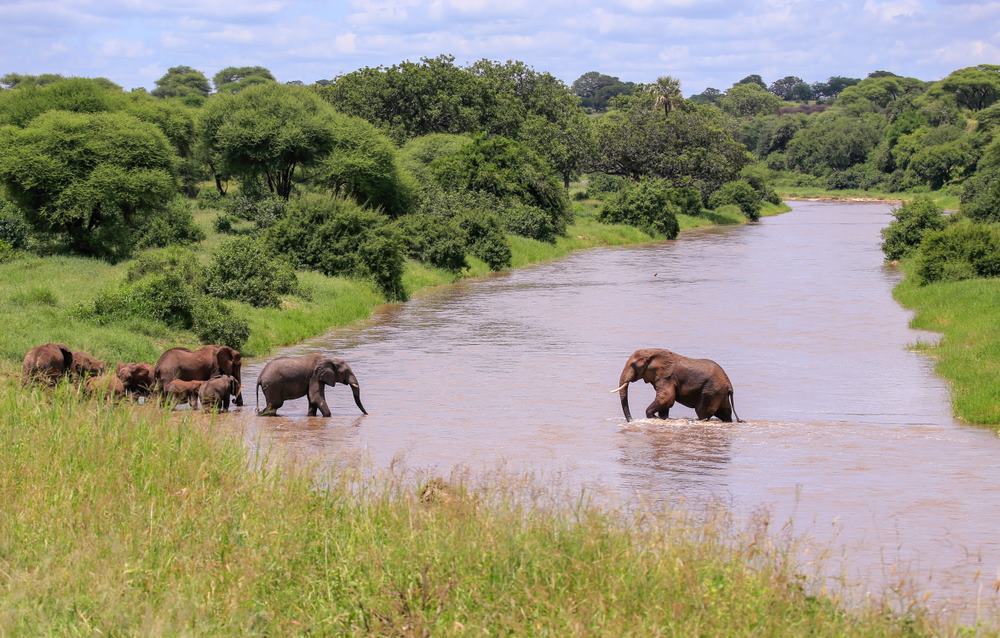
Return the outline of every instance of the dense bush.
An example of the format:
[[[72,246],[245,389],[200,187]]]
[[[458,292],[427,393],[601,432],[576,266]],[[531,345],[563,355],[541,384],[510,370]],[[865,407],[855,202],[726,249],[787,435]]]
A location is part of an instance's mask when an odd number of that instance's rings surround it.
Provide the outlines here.
[[[13,246],[7,241],[0,239],[0,264],[10,261],[14,258],[16,252]]]
[[[754,221],[759,220],[762,203],[761,196],[751,185],[748,181],[742,179],[725,183],[715,192],[711,196],[709,200],[709,206],[714,209],[729,204],[736,205],[749,220]]]
[[[152,217],[144,229],[138,241],[138,247],[163,247],[175,244],[188,244],[198,242],[205,238],[205,234],[196,224],[188,201],[181,198],[175,198],[161,213]]]
[[[188,285],[199,290],[203,288],[204,280],[204,272],[197,254],[188,248],[177,246],[171,246],[163,249],[146,251],[130,263],[126,273],[126,281],[135,282],[147,276],[168,273],[175,275]]]
[[[515,201],[509,201],[504,203],[498,211],[507,232],[529,238],[551,243],[556,241],[557,234],[551,218],[547,213],[538,207]]]
[[[13,249],[17,249],[24,248],[27,243],[29,232],[29,228],[22,214],[13,203],[5,200],[0,200],[0,240],[6,243]]]
[[[940,281],[952,281],[980,277],[1000,277],[1000,225],[975,223],[966,220],[926,234],[921,244],[918,256],[916,273],[919,281],[924,284]]]
[[[235,218],[253,222],[259,228],[267,228],[274,224],[285,214],[287,203],[283,198],[264,193],[248,192],[249,189],[244,189],[237,193],[225,198],[224,208],[227,213]]]
[[[280,305],[280,296],[294,292],[297,287],[297,280],[293,269],[289,263],[273,255],[268,247],[252,238],[238,238],[224,242],[214,253],[211,262],[205,272],[205,291],[216,298],[237,300],[258,307],[276,307]]]
[[[881,231],[882,239],[882,249],[887,260],[896,260],[907,256],[919,246],[925,234],[929,231],[942,229],[948,224],[942,210],[930,197],[918,197],[911,202],[892,211],[894,220]]]
[[[195,198],[195,203],[199,208],[206,209],[212,209],[221,208],[226,198],[214,187],[208,187],[199,189]]]
[[[425,186],[435,182],[434,163],[448,161],[447,158],[457,155],[466,147],[472,143],[472,138],[467,135],[442,133],[434,133],[410,139],[402,148],[399,153],[400,162],[403,168],[414,176],[420,184]]]
[[[191,328],[202,343],[225,345],[239,350],[246,341],[250,335],[249,325],[247,321],[234,315],[232,311],[222,302],[209,296],[201,295],[196,298],[192,308],[192,323]]]
[[[470,252],[488,265],[491,270],[498,271],[511,265],[512,255],[509,243],[505,235],[501,221],[496,214],[482,210],[477,211],[468,210],[458,215],[457,220],[466,237],[466,241]]]
[[[820,114],[808,126],[797,131],[787,145],[787,163],[789,167],[816,175],[825,175],[834,170],[843,170],[866,161],[868,154],[880,141],[884,125],[883,117],[872,113],[856,115],[836,111]]]
[[[907,169],[915,180],[933,189],[939,189],[947,183],[959,180],[965,176],[976,163],[976,157],[967,139],[960,139],[942,144],[923,147],[911,157]]]
[[[864,189],[876,188],[884,176],[876,169],[867,163],[863,164],[858,164],[842,170],[835,170],[826,177],[826,187],[833,190]]]
[[[452,218],[424,213],[402,216],[395,222],[399,229],[409,256],[422,262],[454,272],[460,271],[466,267],[466,236],[460,225]]]
[[[961,197],[961,213],[973,220],[981,222],[1000,222],[1000,169],[993,169],[981,171],[966,181]]]
[[[59,237],[74,251],[111,259],[122,259],[134,249],[142,232],[156,215],[160,214],[176,193],[174,174],[175,154],[160,129],[121,113],[75,113],[52,111],[38,116],[23,129],[4,132],[0,150],[0,181],[25,213],[27,221],[38,231]]]
[[[677,207],[680,213],[695,216],[699,215],[702,211],[703,205],[702,195],[700,190],[693,186],[671,187],[668,193],[670,199]]]
[[[307,194],[291,202],[285,217],[268,230],[267,240],[277,253],[292,258],[297,266],[316,270],[328,275],[370,277],[390,300],[406,299],[402,279],[405,256],[405,246],[398,232],[385,215],[362,207],[352,200],[316,194]]]
[[[676,215],[681,211],[671,198],[671,187],[664,179],[644,178],[636,182],[628,185],[609,199],[599,215],[600,221],[607,223],[621,223],[638,227],[653,235],[661,235],[673,240],[680,231]]]

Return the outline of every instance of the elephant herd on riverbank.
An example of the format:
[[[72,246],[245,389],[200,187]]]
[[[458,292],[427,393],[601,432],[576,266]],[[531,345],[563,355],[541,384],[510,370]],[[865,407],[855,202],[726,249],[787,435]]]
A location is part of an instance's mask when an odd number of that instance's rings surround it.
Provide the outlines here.
[[[236,406],[243,406],[241,373],[242,357],[239,351],[226,346],[207,345],[195,350],[172,348],[163,353],[156,363],[119,363],[113,372],[109,372],[105,363],[85,352],[73,351],[63,344],[47,343],[28,350],[23,361],[23,381],[54,385],[64,376],[79,381],[88,393],[116,398],[155,396],[163,400],[211,410],[228,411],[232,397]],[[662,349],[637,349],[627,361],[616,388],[626,420],[632,420],[628,400],[628,384],[641,380],[654,386],[656,399],[646,408],[645,417],[666,419],[675,402],[694,409],[700,421],[716,417],[725,422],[741,421],[735,411],[732,383],[720,365],[708,359],[693,359]],[[360,398],[360,385],[350,366],[342,360],[319,353],[294,357],[279,357],[268,362],[259,375],[256,386],[258,413],[262,416],[275,416],[285,401],[308,397],[308,416],[332,416],[325,398],[325,387],[339,383],[350,387],[357,407],[367,415]],[[259,393],[263,390],[266,407],[259,411]]]

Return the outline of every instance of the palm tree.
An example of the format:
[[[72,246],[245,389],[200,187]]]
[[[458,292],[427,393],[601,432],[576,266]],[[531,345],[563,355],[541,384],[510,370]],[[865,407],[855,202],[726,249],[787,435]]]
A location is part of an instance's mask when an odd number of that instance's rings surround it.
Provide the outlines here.
[[[654,96],[656,106],[662,106],[667,116],[673,108],[680,105],[683,99],[681,93],[680,80],[671,76],[660,76],[654,83],[647,85],[646,91]]]

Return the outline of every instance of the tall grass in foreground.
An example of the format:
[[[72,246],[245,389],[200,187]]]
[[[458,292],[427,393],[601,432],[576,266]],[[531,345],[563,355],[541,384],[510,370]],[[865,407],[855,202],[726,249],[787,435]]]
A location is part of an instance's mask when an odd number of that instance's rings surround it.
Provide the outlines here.
[[[808,595],[787,549],[772,543],[764,525],[737,531],[722,520],[704,524],[675,511],[629,518],[573,501],[558,506],[503,487],[471,489],[432,481],[422,490],[397,480],[331,478],[329,488],[317,489],[305,470],[280,469],[280,463],[248,463],[242,443],[206,417],[164,413],[153,408],[83,402],[72,388],[26,391],[0,380],[0,635],[291,635],[435,635],[914,636],[932,632],[930,621],[918,611],[903,618],[873,607],[846,612],[828,595]]]
[[[937,283],[921,286],[916,283],[913,272],[914,264],[906,261],[903,266],[906,276],[893,292],[896,299],[916,313],[911,323],[912,327],[944,333],[938,345],[922,346],[923,350],[936,359],[936,371],[951,383],[953,410],[966,422],[983,425],[1000,426],[1000,278],[982,279]]]

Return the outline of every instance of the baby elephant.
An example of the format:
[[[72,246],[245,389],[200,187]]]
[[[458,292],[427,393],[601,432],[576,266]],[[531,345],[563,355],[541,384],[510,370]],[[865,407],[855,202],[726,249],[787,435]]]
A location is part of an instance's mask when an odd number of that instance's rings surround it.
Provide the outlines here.
[[[239,379],[229,375],[211,377],[208,381],[202,382],[198,395],[203,409],[208,410],[214,409],[223,412],[229,411],[231,395],[239,395],[241,390]]]
[[[92,376],[87,379],[85,385],[85,389],[88,394],[99,396],[103,396],[109,399],[121,399],[125,398],[127,393],[125,385],[117,374],[105,374],[100,376]]]
[[[174,380],[167,384],[164,390],[165,394],[178,404],[182,404],[187,403],[191,409],[197,409],[199,401],[199,393],[202,386],[205,382],[199,380],[191,381]]]

